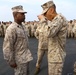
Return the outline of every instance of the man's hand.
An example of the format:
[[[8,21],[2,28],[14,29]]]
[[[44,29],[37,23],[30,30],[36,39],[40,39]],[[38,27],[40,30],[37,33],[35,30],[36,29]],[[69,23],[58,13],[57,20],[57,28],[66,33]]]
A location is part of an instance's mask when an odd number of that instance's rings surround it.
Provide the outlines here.
[[[39,15],[37,16],[39,20],[44,19],[46,17],[43,15]]]
[[[12,68],[16,68],[17,66],[17,64],[15,63],[11,64],[9,64]]]

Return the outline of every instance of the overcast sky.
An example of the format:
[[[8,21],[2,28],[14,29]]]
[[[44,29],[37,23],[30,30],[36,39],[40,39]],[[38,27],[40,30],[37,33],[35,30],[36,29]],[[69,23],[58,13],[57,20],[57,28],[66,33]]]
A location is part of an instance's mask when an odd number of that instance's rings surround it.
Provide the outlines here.
[[[0,21],[13,21],[12,11],[11,8],[18,5],[22,5],[24,9],[24,10],[28,12],[26,15],[26,21],[29,21],[38,20],[37,17],[37,15],[41,13],[42,11],[41,5],[46,2],[50,0],[0,0]],[[57,13],[61,13],[65,16],[67,20],[76,19],[76,0],[53,0],[56,5],[57,9]]]

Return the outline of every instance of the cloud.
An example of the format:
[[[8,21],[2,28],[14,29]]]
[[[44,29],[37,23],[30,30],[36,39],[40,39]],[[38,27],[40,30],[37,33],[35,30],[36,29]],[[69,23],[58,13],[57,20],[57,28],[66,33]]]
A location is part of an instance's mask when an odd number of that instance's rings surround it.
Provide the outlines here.
[[[76,7],[75,2],[73,2],[66,0],[64,0],[60,1],[62,0],[58,1],[56,0],[55,3],[57,7],[57,11],[58,13],[62,13],[68,20],[73,19],[74,19],[76,15],[74,13],[76,12],[76,8],[74,7]]]
[[[6,5],[0,5],[0,22],[2,20],[3,21],[7,21],[11,20],[12,15],[10,7]]]
[[[14,2],[17,3],[15,2],[20,3],[29,3],[31,1],[25,0],[3,0],[1,1],[10,2]],[[30,0],[32,1],[34,0]]]
[[[23,3],[27,3],[29,1],[25,0],[3,0],[1,1],[10,2],[16,2],[21,3],[19,2]]]
[[[2,5],[1,7],[0,5],[0,12],[1,10],[0,15],[3,14],[4,15],[10,13],[8,12],[12,12],[11,11],[10,7],[6,5]]]
[[[37,4],[42,4],[50,0],[45,1],[47,0],[2,0],[0,1],[8,2],[21,3],[34,4],[34,5]]]
[[[19,5],[19,4],[23,5],[24,10],[28,12],[26,16],[26,20],[32,20],[37,19],[37,15],[41,13],[42,11],[41,5],[46,2],[50,0],[1,0],[0,4],[0,8],[1,12],[0,13],[0,19],[3,19],[9,21],[7,20],[12,20],[11,16],[12,18],[11,11],[11,7],[16,6],[14,5]],[[70,1],[66,0],[53,0],[57,7],[57,11],[58,13],[62,13],[63,15],[69,19],[72,19],[76,17],[75,13],[76,11],[76,7],[75,9],[76,6],[75,1],[68,0]]]

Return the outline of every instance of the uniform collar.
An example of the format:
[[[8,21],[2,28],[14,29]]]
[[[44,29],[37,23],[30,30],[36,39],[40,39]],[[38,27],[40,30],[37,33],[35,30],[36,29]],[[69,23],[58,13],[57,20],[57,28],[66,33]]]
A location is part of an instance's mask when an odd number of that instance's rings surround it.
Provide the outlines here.
[[[14,26],[15,25],[20,28],[22,25],[18,24],[19,23],[14,22]]]

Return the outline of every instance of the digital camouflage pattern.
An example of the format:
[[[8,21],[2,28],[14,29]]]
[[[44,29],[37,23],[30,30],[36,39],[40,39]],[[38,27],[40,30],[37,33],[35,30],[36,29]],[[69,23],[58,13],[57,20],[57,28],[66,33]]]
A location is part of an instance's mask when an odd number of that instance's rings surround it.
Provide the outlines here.
[[[7,28],[4,40],[3,47],[4,59],[5,59],[9,62],[7,63],[12,63],[16,62],[17,64],[19,63],[23,64],[21,63],[26,63],[32,60],[33,58],[29,49],[28,42],[27,33],[26,35],[25,27],[22,25],[18,25],[18,24],[14,22],[15,23],[13,23]]]
[[[17,66],[18,67],[14,69],[15,73],[15,75],[29,75],[29,66],[28,65],[30,64],[26,63],[22,63],[24,64],[20,64]]]
[[[60,64],[61,65],[63,66],[64,59],[66,55],[65,50],[66,37],[67,33],[67,20],[60,14],[59,14],[51,21],[46,21],[46,19],[41,20],[42,23],[45,24],[43,23],[48,24],[48,35],[47,33],[48,41],[48,67],[49,75],[61,75],[61,72],[60,74],[56,71],[58,73],[55,73],[55,68],[56,70]],[[52,65],[55,67],[53,67],[53,71],[51,71]],[[54,66],[56,65],[58,65],[58,66]],[[56,74],[51,74],[54,73]]]
[[[48,30],[47,29],[47,24],[46,26],[44,22],[43,24],[39,24],[39,25],[36,30],[35,35],[35,36],[38,40],[39,41],[38,45],[38,49],[47,50],[48,48],[48,41],[47,34]]]
[[[37,60],[36,67],[39,68],[40,68],[41,62],[43,57],[46,52],[47,55],[48,47],[48,40],[47,36],[46,36],[48,31],[47,30],[47,25],[43,24],[40,24],[40,22],[36,30],[35,35],[35,36],[38,40],[38,47],[37,56]]]

